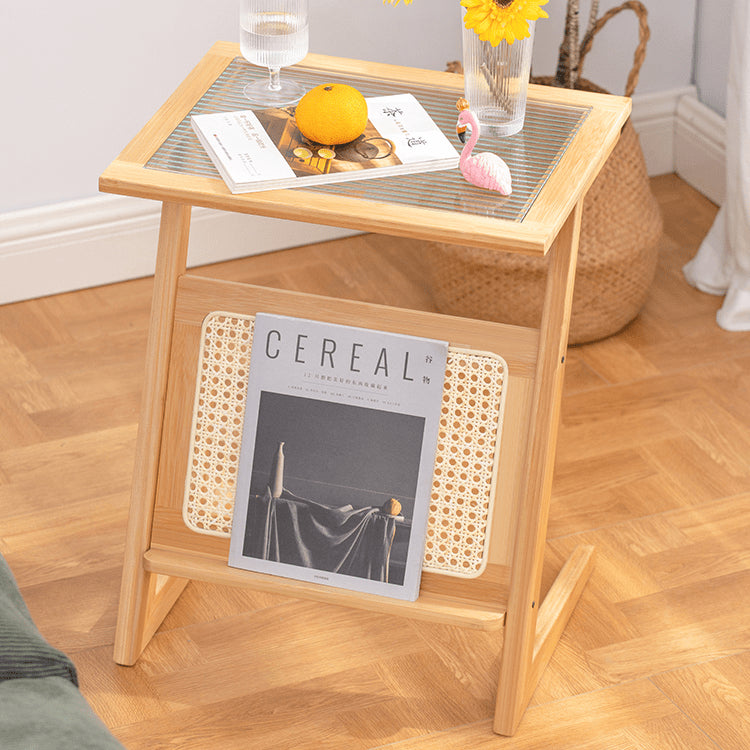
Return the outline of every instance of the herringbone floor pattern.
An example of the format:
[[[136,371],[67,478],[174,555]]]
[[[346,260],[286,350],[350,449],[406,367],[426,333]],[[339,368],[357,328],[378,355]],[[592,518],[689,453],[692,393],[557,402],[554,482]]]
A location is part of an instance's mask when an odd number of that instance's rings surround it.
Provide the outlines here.
[[[364,750],[370,748],[464,750],[476,748],[602,750],[750,749],[750,333],[724,333],[713,322],[720,300],[688,288],[679,271],[709,227],[716,207],[671,175],[652,181],[667,222],[657,279],[641,316],[618,336],[569,351],[548,547],[550,576],[573,546],[583,541],[598,547],[597,566],[515,738],[494,737],[490,722],[501,644],[492,636],[192,582],[135,668],[116,667],[111,656],[151,289],[147,279],[0,307],[0,550],[13,569],[42,633],[76,660],[85,696],[113,731],[131,750],[236,748]],[[223,264],[212,270],[218,275],[270,285],[431,309],[433,304],[422,282],[420,260],[405,241],[367,236]]]

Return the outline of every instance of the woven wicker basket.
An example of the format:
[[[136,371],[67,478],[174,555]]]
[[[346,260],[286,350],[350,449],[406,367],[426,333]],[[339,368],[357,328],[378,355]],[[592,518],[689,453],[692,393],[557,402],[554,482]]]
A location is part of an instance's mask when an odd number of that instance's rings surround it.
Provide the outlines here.
[[[644,303],[655,271],[662,228],[661,212],[650,189],[644,158],[636,132],[628,119],[619,141],[584,200],[581,233],[570,329],[570,343],[577,344],[593,341],[616,333],[636,317]],[[488,250],[436,243],[429,276],[436,305],[444,313],[535,327],[541,318],[547,260]],[[640,24],[640,41],[625,93],[630,96],[635,87],[648,36],[645,7],[631,0],[610,11],[597,22],[594,34],[615,14],[627,8],[637,13]],[[606,93],[603,89],[584,79],[579,79],[575,88]],[[593,34],[581,51],[581,61],[591,45]],[[537,79],[536,83],[551,84],[553,79]]]

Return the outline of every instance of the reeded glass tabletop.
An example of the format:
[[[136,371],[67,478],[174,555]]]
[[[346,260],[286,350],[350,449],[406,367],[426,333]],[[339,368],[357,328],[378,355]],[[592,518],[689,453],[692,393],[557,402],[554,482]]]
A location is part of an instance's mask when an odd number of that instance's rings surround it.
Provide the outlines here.
[[[467,184],[457,169],[384,178],[379,177],[329,185],[231,194],[201,147],[190,126],[191,115],[249,108],[240,91],[246,83],[267,73],[243,60],[236,43],[218,41],[99,178],[100,191],[187,205],[301,221],[426,240],[434,240],[536,256],[545,255],[607,159],[631,110],[629,98],[542,86],[530,86],[525,127],[519,134],[505,138],[482,137],[477,149],[498,153],[509,165],[515,186],[511,197]],[[407,92],[413,93],[457,148],[461,146],[454,132],[457,118],[456,101],[463,91],[462,78],[456,74],[311,54],[301,64],[284,70],[310,87],[327,82],[343,81],[358,87],[366,97]]]
[[[574,106],[530,100],[528,105],[525,126],[519,134],[503,138],[482,137],[476,150],[496,152],[508,163],[513,179],[513,193],[508,197],[469,185],[457,169],[391,177],[378,177],[349,182],[304,188],[312,191],[427,208],[440,209],[516,221],[523,220],[545,183],[588,114],[590,107]],[[241,92],[248,81],[268,76],[264,70],[235,57],[148,161],[146,168],[182,174],[200,175],[220,179],[218,172],[201,146],[190,125],[190,116],[197,114],[238,110],[251,108]],[[406,87],[401,83],[378,80],[352,74],[332,74],[297,66],[284,71],[284,75],[296,78],[307,89],[326,82],[345,82],[355,86],[366,96],[402,93],[407,90],[415,96],[460,152],[461,144],[454,133],[457,116],[455,91],[416,84]]]

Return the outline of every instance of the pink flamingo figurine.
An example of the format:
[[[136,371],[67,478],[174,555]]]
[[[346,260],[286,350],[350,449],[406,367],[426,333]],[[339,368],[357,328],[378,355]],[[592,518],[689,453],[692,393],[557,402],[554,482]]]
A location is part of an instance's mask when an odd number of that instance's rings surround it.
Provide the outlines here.
[[[471,126],[471,134],[469,140],[464,146],[460,157],[459,168],[464,178],[470,183],[479,187],[496,191],[505,196],[510,195],[512,191],[512,183],[510,171],[506,163],[494,153],[484,152],[472,156],[472,151],[480,136],[480,129],[478,120],[468,107],[468,102],[464,99],[459,99],[457,106],[460,111],[457,124],[457,133],[463,143],[467,126]]]

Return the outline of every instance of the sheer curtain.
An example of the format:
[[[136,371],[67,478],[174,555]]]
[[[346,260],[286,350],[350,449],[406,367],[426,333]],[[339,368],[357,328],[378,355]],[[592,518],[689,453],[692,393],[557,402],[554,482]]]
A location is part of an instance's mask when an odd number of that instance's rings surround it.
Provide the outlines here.
[[[713,224],[695,256],[682,270],[689,283],[704,292],[725,296],[722,306],[717,313],[717,323],[726,330],[735,331],[750,330],[750,11],[750,0],[734,0],[730,30],[730,55],[727,91],[726,124],[726,196]]]

